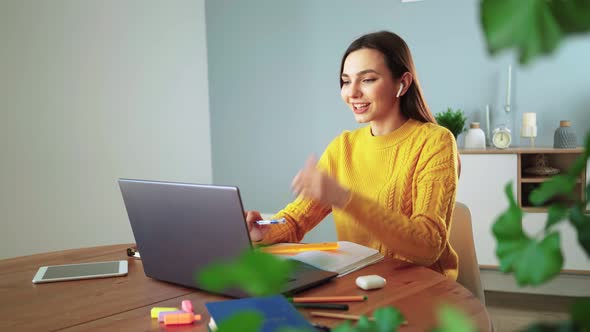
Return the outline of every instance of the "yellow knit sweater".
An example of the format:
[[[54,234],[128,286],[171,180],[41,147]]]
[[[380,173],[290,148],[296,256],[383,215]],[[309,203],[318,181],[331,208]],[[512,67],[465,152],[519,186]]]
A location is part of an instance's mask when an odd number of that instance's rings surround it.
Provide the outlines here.
[[[379,136],[372,136],[369,126],[352,131],[343,132],[330,143],[317,164],[320,169],[337,179],[340,184],[350,190],[350,199],[342,209],[322,206],[319,202],[298,197],[274,217],[285,217],[288,223],[272,226],[264,239],[264,243],[289,242],[300,242],[304,235],[333,211],[338,239],[357,243],[377,249],[383,254],[395,259],[395,268],[413,264],[424,265],[456,280],[458,269],[458,256],[448,243],[457,184],[457,151],[455,139],[447,129],[431,123],[424,123],[411,119],[390,134]]]

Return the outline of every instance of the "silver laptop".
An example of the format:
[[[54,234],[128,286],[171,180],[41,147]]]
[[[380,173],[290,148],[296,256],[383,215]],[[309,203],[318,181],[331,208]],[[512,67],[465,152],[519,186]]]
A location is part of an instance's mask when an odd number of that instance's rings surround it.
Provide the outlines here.
[[[238,187],[150,181],[144,180],[118,179],[119,184],[137,246],[140,253],[145,273],[148,277],[189,287],[203,289],[197,282],[196,275],[209,264],[231,260],[239,256],[246,250],[252,249]],[[290,277],[281,293],[293,294],[325,282],[335,277],[337,273],[321,270],[303,263],[297,263],[296,272]],[[238,289],[225,289],[221,294],[236,297],[249,296]]]

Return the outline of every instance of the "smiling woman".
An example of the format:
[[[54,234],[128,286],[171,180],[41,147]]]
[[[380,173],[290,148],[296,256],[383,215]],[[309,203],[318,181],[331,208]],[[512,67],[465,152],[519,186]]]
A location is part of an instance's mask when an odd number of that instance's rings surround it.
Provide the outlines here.
[[[293,180],[292,187],[297,198],[272,219],[285,218],[285,224],[260,225],[255,222],[263,218],[258,211],[247,211],[247,219],[252,241],[265,243],[288,242],[299,242],[305,234],[325,218],[329,213],[333,213],[338,239],[357,243],[379,250],[383,255],[392,257],[392,267],[402,267],[414,264],[426,266],[453,279],[457,277],[458,258],[448,241],[448,232],[455,200],[458,161],[454,134],[437,124],[423,97],[409,49],[403,39],[391,32],[383,31],[365,35],[352,42],[342,58],[340,75],[341,95],[344,102],[348,104],[357,122],[369,124],[366,127],[342,133],[331,142],[318,161],[312,157]]]

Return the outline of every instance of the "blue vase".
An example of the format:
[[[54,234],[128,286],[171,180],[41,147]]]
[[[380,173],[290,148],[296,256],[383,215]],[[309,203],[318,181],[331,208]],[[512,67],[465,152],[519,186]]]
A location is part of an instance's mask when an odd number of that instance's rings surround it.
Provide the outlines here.
[[[575,134],[571,126],[571,121],[561,120],[560,123],[560,127],[556,129],[554,136],[554,148],[573,148],[577,147],[577,139]]]

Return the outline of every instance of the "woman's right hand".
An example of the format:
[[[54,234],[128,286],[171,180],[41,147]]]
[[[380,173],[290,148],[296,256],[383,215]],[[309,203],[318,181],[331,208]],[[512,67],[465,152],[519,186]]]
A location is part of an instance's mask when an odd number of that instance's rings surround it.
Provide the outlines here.
[[[250,238],[252,242],[256,242],[261,241],[269,230],[269,225],[259,225],[255,222],[263,219],[259,211],[245,211],[245,216],[249,233],[250,234]]]

